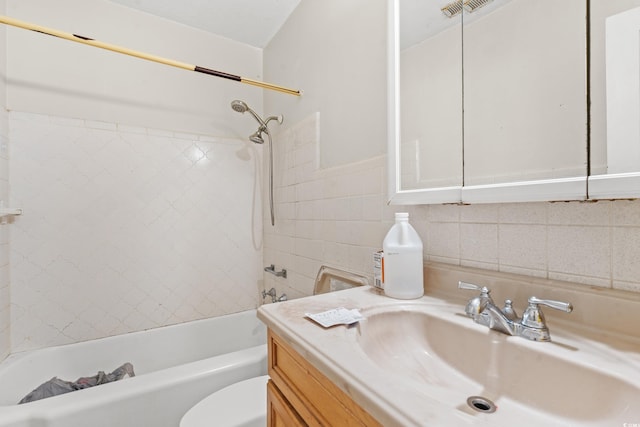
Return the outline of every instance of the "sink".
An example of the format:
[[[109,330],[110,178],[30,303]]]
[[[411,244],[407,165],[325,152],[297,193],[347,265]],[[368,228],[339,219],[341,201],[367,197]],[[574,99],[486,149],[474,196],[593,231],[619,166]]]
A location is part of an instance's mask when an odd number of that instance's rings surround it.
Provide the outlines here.
[[[445,405],[452,405],[468,417],[484,417],[499,424],[509,424],[508,420],[530,420],[525,425],[602,425],[604,420],[611,425],[640,422],[640,384],[617,373],[609,373],[599,367],[624,356],[615,350],[608,354],[606,347],[590,346],[590,342],[563,335],[550,343],[534,342],[519,338],[505,335],[476,324],[462,313],[461,307],[418,304],[361,310],[364,318],[353,331],[357,342],[363,353],[379,370],[400,380],[440,401]],[[620,358],[619,365],[629,364]]]

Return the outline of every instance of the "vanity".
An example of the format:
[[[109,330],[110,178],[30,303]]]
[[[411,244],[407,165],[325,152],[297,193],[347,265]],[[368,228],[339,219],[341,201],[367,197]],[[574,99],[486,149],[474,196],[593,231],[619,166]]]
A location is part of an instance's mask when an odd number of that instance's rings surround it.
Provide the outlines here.
[[[368,286],[263,306],[258,311],[258,316],[269,328],[268,426],[336,425],[361,426],[491,425],[496,426],[527,425],[592,426],[640,423],[640,333],[640,294],[591,288],[581,285],[428,262],[425,266],[425,296],[415,300],[395,300]],[[573,302],[572,314],[543,308],[551,336],[551,342],[539,342],[505,334],[474,322],[465,312],[465,304],[476,295],[471,291],[458,289],[458,281],[478,284],[490,288],[496,303],[510,298],[517,313],[522,314],[530,297]],[[351,326],[340,325],[326,329],[305,317],[305,313],[317,313],[338,307],[357,308],[365,318]]]

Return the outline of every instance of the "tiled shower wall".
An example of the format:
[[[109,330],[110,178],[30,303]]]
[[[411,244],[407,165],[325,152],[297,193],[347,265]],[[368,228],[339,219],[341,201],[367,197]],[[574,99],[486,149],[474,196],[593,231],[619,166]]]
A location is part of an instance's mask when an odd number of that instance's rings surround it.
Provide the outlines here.
[[[262,279],[261,218],[256,189],[256,168],[261,162],[261,153],[244,141],[187,134],[11,111],[9,118],[11,150],[11,204],[25,210],[11,225],[11,336],[12,352],[91,339],[256,308]],[[0,315],[8,316],[3,308]]]
[[[275,174],[277,212],[276,227],[265,226],[265,264],[275,263],[277,269],[287,268],[288,279],[265,275],[265,285],[294,297],[310,295],[318,268],[324,264],[372,276],[372,253],[381,248],[383,238],[391,225],[395,211],[409,211],[411,222],[422,237],[427,260],[573,282],[601,287],[622,289],[640,292],[640,210],[640,201],[618,201],[417,206],[409,207],[386,206],[386,157],[379,157],[342,167],[322,170],[317,167],[317,155],[321,138],[321,117],[317,113],[274,137],[276,163]]]
[[[0,220],[0,362],[10,351],[10,293],[9,282],[10,278],[9,273],[9,224],[4,224]],[[9,176],[8,159],[8,114],[5,107],[6,93],[6,28],[0,28],[0,198],[5,204],[8,202],[9,194],[8,180]],[[0,0],[0,13],[5,13],[6,7],[6,0]]]
[[[9,286],[10,282],[9,267],[9,229],[10,225],[0,220],[0,361],[10,352],[10,290]],[[8,161],[8,122],[7,113],[4,108],[0,108],[0,199],[6,205],[9,199],[9,193],[8,178],[9,174]]]

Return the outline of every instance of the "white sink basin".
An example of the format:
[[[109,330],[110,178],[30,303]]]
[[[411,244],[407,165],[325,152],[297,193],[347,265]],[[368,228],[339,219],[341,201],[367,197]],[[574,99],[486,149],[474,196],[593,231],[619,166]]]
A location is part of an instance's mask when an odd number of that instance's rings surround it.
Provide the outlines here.
[[[381,371],[428,393],[445,405],[452,405],[467,416],[485,417],[488,422],[495,421],[496,425],[509,424],[509,420],[522,422],[512,425],[604,425],[622,425],[626,423],[640,423],[640,385],[618,374],[612,374],[600,369],[600,361],[623,356],[624,352],[610,351],[605,347],[565,335],[554,339],[554,328],[551,324],[552,343],[526,341],[522,338],[508,336],[476,324],[453,306],[417,304],[407,304],[400,306],[363,310],[364,319],[355,329],[356,340],[364,353]],[[489,400],[487,405],[480,399],[473,409],[466,400],[472,396],[480,396]],[[486,411],[492,402],[498,407],[494,412]],[[629,363],[621,359],[620,363]]]

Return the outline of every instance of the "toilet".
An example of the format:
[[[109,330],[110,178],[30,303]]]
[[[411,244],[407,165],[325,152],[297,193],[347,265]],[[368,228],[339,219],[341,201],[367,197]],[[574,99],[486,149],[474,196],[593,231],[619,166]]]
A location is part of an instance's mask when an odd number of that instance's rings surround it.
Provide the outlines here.
[[[210,395],[191,408],[181,419],[180,427],[211,427],[214,419],[216,425],[223,426],[264,427],[266,423],[266,387],[269,376],[265,375],[238,382],[226,387]]]
[[[191,408],[182,418],[180,422],[180,427],[210,427],[215,419],[215,425],[230,427],[264,427],[266,423],[266,407],[268,374],[244,380],[226,387],[208,396]],[[363,276],[326,266],[322,266],[319,270],[314,287],[314,295],[331,292],[368,284],[368,279]]]

